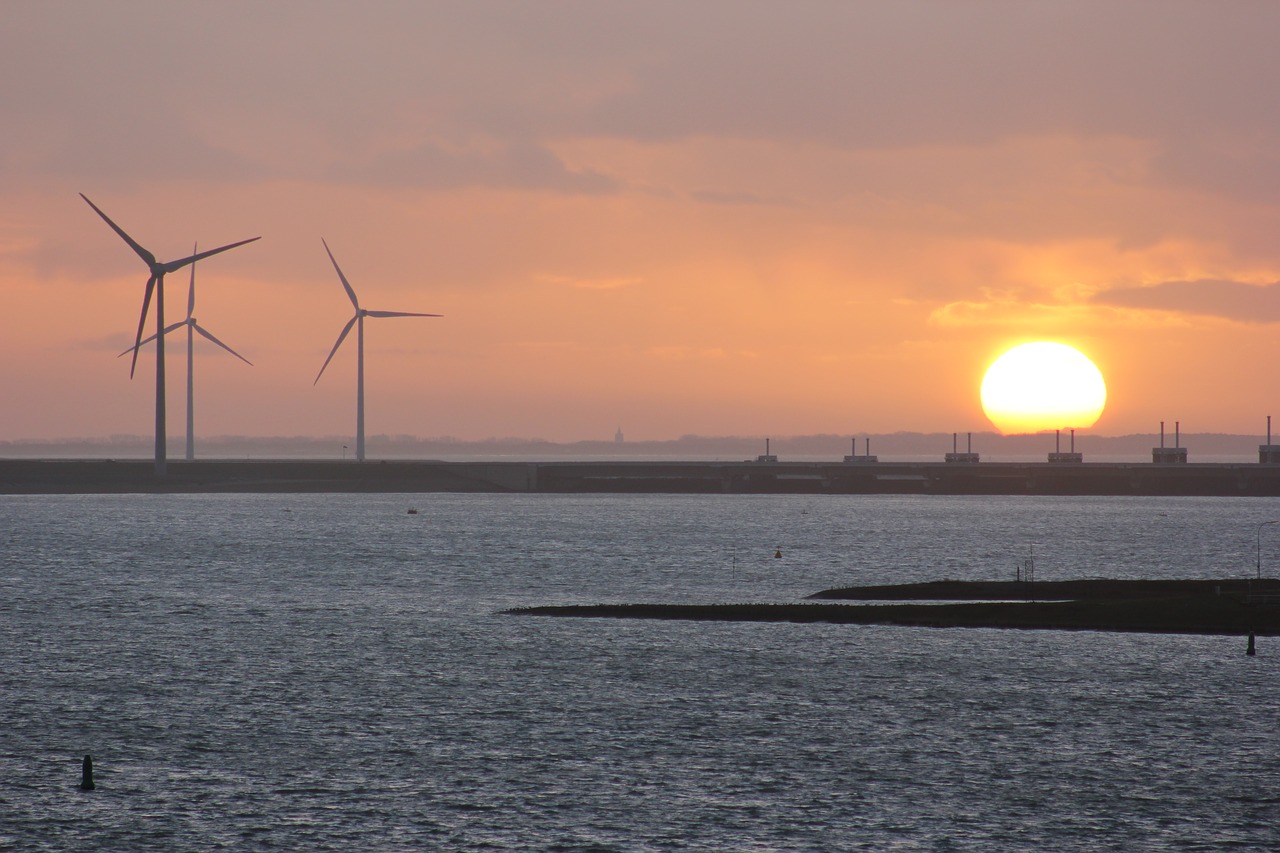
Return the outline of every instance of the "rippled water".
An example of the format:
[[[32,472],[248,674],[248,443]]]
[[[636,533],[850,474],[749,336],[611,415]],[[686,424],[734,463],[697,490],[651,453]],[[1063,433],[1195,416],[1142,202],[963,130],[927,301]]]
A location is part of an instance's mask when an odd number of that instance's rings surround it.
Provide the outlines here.
[[[1280,515],[1280,500],[707,496],[234,496],[0,497],[0,850],[220,850],[754,850],[1265,850],[1280,847],[1280,639],[1260,638],[1257,658],[1244,657],[1242,638],[840,626],[565,620],[495,615],[509,605],[607,601],[783,601],[837,584],[1008,577],[1034,545],[1039,578],[1251,576],[1260,549],[1267,573],[1280,573],[1280,528],[1256,526]],[[95,755],[98,790],[77,791],[81,755]]]

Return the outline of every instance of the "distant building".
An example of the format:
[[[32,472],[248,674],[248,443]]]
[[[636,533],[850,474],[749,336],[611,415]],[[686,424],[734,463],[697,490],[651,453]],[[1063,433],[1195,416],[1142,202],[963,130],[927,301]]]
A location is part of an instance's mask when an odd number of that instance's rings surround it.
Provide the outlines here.
[[[1070,451],[1064,453],[1061,449],[1060,434],[1062,430],[1057,430],[1055,436],[1055,451],[1048,453],[1048,462],[1058,464],[1074,464],[1083,462],[1083,455],[1075,451],[1075,429],[1070,429]]]
[[[1158,448],[1153,448],[1152,454],[1153,456],[1152,462],[1158,464],[1182,464],[1188,462],[1187,448],[1181,447],[1166,448],[1165,446]]]
[[[1267,431],[1266,444],[1259,446],[1259,464],[1280,464],[1280,445],[1272,445],[1271,416],[1267,415]]]
[[[865,440],[867,449],[865,455],[860,456],[856,454],[856,438],[851,439],[851,454],[844,456],[844,462],[854,464],[869,464],[878,462],[878,457],[870,455],[870,437]]]
[[[620,425],[616,432],[614,437],[614,441],[616,444],[620,444],[624,443],[624,435],[622,431]]]
[[[953,433],[953,451],[945,454],[944,458],[946,463],[957,464],[977,464],[979,461],[979,454],[972,451],[972,434],[969,433],[967,439],[967,452],[959,452],[957,444],[957,434]]]
[[[1185,464],[1187,460],[1187,449],[1180,446],[1180,422],[1175,421],[1175,445],[1171,448],[1165,447],[1165,425],[1163,420],[1160,425],[1160,446],[1152,449],[1152,462],[1156,464]]]

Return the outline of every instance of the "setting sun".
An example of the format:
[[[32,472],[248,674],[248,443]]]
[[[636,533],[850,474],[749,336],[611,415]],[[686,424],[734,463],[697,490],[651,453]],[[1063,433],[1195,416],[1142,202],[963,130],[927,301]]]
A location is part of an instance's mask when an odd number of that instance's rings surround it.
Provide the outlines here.
[[[1100,416],[1106,404],[1106,388],[1101,372],[1086,356],[1073,347],[1053,342],[1034,342],[1020,345],[1005,352],[988,369],[981,385],[981,401],[985,414],[1002,434],[1029,433],[1062,428],[1086,428],[1092,426]]]

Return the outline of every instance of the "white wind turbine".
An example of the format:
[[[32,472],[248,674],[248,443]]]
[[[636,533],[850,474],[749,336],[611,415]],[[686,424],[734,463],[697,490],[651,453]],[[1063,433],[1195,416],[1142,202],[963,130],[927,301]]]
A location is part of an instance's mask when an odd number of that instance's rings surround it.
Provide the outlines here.
[[[136,368],[137,356],[153,292],[156,297],[156,342],[157,346],[156,361],[155,469],[158,476],[163,476],[166,471],[165,383],[164,332],[164,276],[196,261],[260,239],[256,237],[223,246],[174,261],[161,262],[150,252],[135,241],[85,196],[81,193],[83,199],[135,252],[149,267],[150,275],[146,284],[140,319],[134,347],[130,373],[131,379]]]
[[[163,330],[165,335],[184,326],[187,328],[187,409],[186,432],[186,451],[185,458],[189,461],[194,460],[194,391],[193,364],[194,334],[197,333],[251,366],[252,362],[242,356],[198,324],[194,317],[195,297],[195,263],[190,263],[191,269],[187,316],[185,320],[172,324]],[[119,355],[124,355],[156,339],[154,334]],[[193,255],[197,249],[193,245]]]
[[[355,313],[342,330],[312,385],[317,383],[333,357],[353,326],[357,326],[357,411],[356,460],[362,463],[365,459],[364,396],[364,320],[366,316],[378,318],[401,317],[440,317],[444,315],[434,314],[368,310],[360,307],[356,294],[338,265],[325,241],[321,240],[343,286],[355,309]]]

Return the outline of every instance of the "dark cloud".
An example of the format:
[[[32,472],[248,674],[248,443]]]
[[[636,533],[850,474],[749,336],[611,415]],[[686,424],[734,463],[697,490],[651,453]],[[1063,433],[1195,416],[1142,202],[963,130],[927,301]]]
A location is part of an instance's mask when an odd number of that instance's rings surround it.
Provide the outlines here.
[[[706,190],[700,190],[691,192],[691,197],[697,201],[708,204],[731,206],[791,206],[793,203],[785,199],[768,197],[748,192],[733,192]]]
[[[79,176],[83,179],[114,186],[144,184],[155,181],[250,181],[266,177],[269,173],[253,161],[213,146],[187,125],[182,117],[175,116],[159,121],[147,116],[137,116],[131,126],[120,120],[77,120],[59,145],[47,152],[46,169],[62,178]]]
[[[334,177],[359,183],[445,190],[467,187],[509,188],[592,195],[614,192],[618,187],[610,177],[595,172],[570,170],[554,153],[537,144],[524,142],[492,144],[461,149],[454,149],[428,143],[406,150],[385,154],[363,164],[344,163],[335,169]]]
[[[657,12],[646,3],[641,14],[616,11],[584,17],[599,42],[620,41],[613,65],[621,65],[633,85],[572,115],[576,131],[642,139],[705,135],[758,138],[822,139],[854,147],[978,144],[1019,135],[1096,134],[1175,139],[1223,132],[1268,131],[1277,127],[1268,83],[1280,80],[1280,56],[1270,48],[1271,33],[1280,25],[1280,8],[1252,4],[1221,15],[1193,2],[1036,4],[1001,2],[950,4],[907,2],[888,4],[830,3],[705,3]]]
[[[984,0],[974,3],[717,0],[623,4],[396,1],[359,4],[321,0],[195,4],[121,0],[110,3],[14,3],[0,32],[0,75],[13,84],[0,87],[0,181],[32,183],[56,176],[99,182],[183,178],[233,180],[325,178],[332,174],[419,186],[505,185],[561,192],[608,192],[607,176],[569,171],[550,154],[558,140],[723,138],[825,142],[851,148],[980,145],[996,140],[1039,135],[1108,135],[1156,141],[1163,155],[1148,179],[1193,183],[1221,193],[1268,195],[1280,179],[1271,141],[1280,139],[1280,114],[1272,105],[1280,79],[1280,54],[1271,44],[1280,28],[1280,3],[1207,4],[1191,0],[1049,3]],[[464,153],[434,148],[433,139],[479,140],[497,147]],[[282,126],[322,155],[290,158]],[[398,144],[403,152],[371,164],[369,155]]]
[[[1095,295],[1093,301],[1099,304],[1216,317],[1249,324],[1266,324],[1280,322],[1280,282],[1264,285],[1255,285],[1229,280],[1196,280],[1192,281],[1171,281],[1149,286],[1112,288]]]
[[[1280,157],[1276,153],[1280,146],[1280,135],[1273,134],[1266,137],[1244,140],[1228,138],[1222,139],[1185,139],[1169,140],[1153,160],[1152,167],[1158,179],[1169,184],[1189,187],[1200,191],[1256,203],[1273,204],[1280,195]]]

